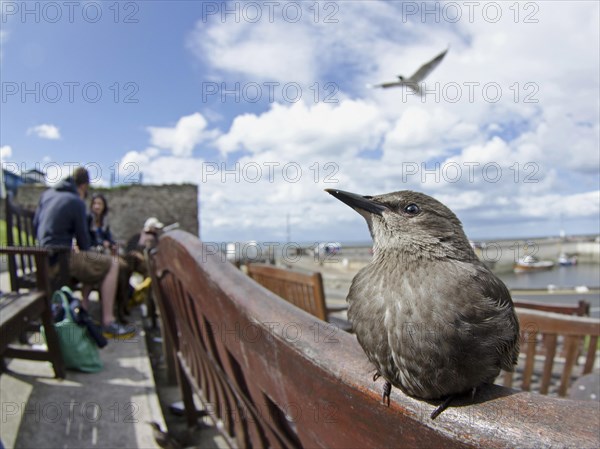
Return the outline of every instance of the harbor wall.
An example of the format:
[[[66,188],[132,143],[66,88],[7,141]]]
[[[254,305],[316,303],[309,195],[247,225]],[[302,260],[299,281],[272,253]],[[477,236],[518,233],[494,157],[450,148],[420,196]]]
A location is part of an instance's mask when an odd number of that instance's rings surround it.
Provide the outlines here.
[[[109,207],[108,217],[113,235],[118,241],[125,242],[133,235],[140,232],[146,219],[153,216],[157,218],[166,225],[179,223],[179,228],[198,236],[199,232],[199,215],[198,186],[193,184],[143,185],[135,184],[108,188],[90,188],[89,199],[93,193],[101,193],[106,197]],[[32,209],[36,209],[41,193],[48,188],[41,185],[23,185],[19,189],[15,200],[20,204]],[[85,201],[89,209],[90,199]],[[3,202],[1,208],[4,213]]]
[[[576,255],[579,263],[600,263],[600,241],[596,241],[592,239],[586,241],[576,240],[570,240],[562,241],[558,238],[551,238],[550,239],[491,241],[483,242],[482,248],[476,248],[475,251],[479,258],[494,268],[496,272],[510,271],[515,263],[521,258],[530,255],[534,256],[541,260],[550,260],[556,263],[559,256],[563,252],[569,255]]]
[[[556,263],[561,252],[577,256],[578,263],[600,263],[600,242],[593,236],[586,237],[575,237],[562,241],[558,238],[518,240],[499,240],[480,242],[480,247],[475,248],[475,254],[496,272],[503,272],[512,271],[514,265],[519,258],[529,255],[533,255],[541,260],[550,260]],[[342,246],[341,252],[328,258],[325,263],[340,263],[344,268],[359,269],[370,262],[371,256],[371,246],[346,244]]]

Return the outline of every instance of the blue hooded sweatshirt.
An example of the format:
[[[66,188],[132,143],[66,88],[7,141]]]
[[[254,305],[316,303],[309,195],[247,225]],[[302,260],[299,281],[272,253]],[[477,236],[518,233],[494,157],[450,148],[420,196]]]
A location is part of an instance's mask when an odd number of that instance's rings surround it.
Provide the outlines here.
[[[84,202],[79,196],[72,177],[68,177],[59,183],[56,187],[47,190],[42,193],[34,218],[34,226],[38,241],[43,247],[71,247],[73,237],[75,237],[80,250],[88,250],[91,245],[86,215],[86,207]]]

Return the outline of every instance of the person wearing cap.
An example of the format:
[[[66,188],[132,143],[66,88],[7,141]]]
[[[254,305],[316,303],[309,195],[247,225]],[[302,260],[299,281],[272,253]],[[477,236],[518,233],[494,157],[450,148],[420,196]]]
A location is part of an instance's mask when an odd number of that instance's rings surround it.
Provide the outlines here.
[[[108,338],[129,338],[135,334],[135,328],[131,326],[123,326],[115,320],[113,309],[116,297],[119,268],[118,258],[92,251],[90,235],[87,222],[86,207],[84,200],[88,194],[90,182],[89,174],[85,168],[79,167],[74,170],[73,174],[62,181],[55,187],[42,193],[34,218],[34,227],[38,240],[42,246],[52,249],[61,248],[72,248],[69,260],[69,270],[72,277],[85,284],[100,284],[100,294],[102,301],[102,326],[104,335]],[[55,257],[50,262],[54,264],[58,263]],[[73,247],[73,240],[77,242]]]
[[[164,224],[155,217],[150,217],[145,221],[140,237],[138,244],[141,248],[151,248],[155,247],[158,243],[158,238],[164,227]]]

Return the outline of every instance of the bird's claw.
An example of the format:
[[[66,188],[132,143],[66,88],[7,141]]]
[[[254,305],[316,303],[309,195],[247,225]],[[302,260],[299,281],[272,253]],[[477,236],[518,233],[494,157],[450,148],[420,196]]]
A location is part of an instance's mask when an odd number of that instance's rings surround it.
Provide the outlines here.
[[[392,387],[391,383],[387,381],[386,381],[383,386],[382,399],[382,403],[387,404],[388,408],[390,404],[390,395]],[[374,383],[381,375],[378,371],[374,373],[373,378]]]
[[[387,381],[386,381],[383,387],[382,399],[382,403],[385,404],[387,403],[388,408],[390,405],[390,395],[392,387],[391,383]]]
[[[443,412],[450,404],[454,398],[456,396],[452,395],[447,397],[441,405],[440,405],[431,413],[430,418],[433,420]]]

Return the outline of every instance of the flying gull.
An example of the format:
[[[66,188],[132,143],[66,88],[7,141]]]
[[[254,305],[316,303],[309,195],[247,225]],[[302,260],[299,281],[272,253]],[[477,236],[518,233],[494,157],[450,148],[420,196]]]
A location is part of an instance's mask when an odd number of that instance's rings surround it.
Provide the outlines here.
[[[422,96],[422,92],[420,88],[419,83],[425,79],[439,64],[445,56],[448,50],[446,49],[430,61],[422,65],[412,76],[405,78],[401,75],[398,75],[398,81],[386,82],[374,85],[368,85],[368,87],[377,88],[383,88],[400,87],[405,86],[411,89],[418,94]]]

